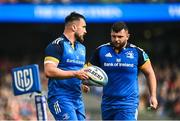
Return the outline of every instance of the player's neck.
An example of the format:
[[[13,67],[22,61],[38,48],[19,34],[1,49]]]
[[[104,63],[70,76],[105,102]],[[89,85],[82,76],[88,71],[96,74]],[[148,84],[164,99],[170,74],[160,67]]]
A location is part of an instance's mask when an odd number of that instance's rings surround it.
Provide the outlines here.
[[[122,49],[126,47],[127,43],[125,44],[121,47],[118,48],[114,47],[114,51],[117,53],[120,53]]]
[[[63,32],[65,33],[63,33],[66,38],[73,44],[74,44],[75,40],[75,38],[74,33],[66,31]]]
[[[115,48],[114,51],[118,54],[119,53],[121,49],[119,49]]]

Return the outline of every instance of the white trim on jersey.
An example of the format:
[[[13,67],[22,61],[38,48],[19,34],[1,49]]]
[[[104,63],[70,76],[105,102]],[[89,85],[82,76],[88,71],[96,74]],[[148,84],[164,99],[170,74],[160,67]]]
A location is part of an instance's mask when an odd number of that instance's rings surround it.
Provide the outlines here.
[[[103,44],[97,47],[98,48],[108,45],[110,45],[110,43],[105,43],[107,44]]]
[[[60,37],[58,38],[51,43],[54,44],[59,44],[59,42],[63,40],[63,39],[64,38]]]
[[[45,63],[44,64],[50,63],[56,65],[57,65],[57,63],[53,61],[47,60],[43,62]]]

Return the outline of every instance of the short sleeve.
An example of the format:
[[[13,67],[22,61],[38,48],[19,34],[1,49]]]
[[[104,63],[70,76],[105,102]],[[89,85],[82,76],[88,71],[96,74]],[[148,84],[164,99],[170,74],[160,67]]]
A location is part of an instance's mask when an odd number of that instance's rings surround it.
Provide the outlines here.
[[[96,48],[96,49],[92,55],[91,56],[89,62],[93,65],[100,66],[99,55],[99,48]]]
[[[57,44],[52,44],[52,43],[48,45],[45,50],[45,58],[51,58],[52,57],[58,60],[61,60],[61,58],[63,50],[62,46],[61,46]]]
[[[149,57],[145,51],[139,48],[137,48],[138,52],[138,67],[141,67],[146,61],[150,60]]]

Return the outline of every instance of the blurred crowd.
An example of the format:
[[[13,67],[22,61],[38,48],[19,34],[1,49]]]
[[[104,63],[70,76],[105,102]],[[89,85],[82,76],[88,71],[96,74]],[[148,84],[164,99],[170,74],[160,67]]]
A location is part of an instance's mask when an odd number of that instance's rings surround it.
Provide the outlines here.
[[[36,111],[34,99],[33,97],[30,98],[29,94],[28,94],[21,96],[14,96],[13,93],[11,83],[12,83],[11,70],[12,68],[20,66],[29,64],[30,63],[26,61],[19,63],[21,62],[13,62],[7,59],[7,60],[0,59],[0,113],[0,120],[36,120]],[[156,116],[161,117],[167,117],[170,119],[180,119],[180,68],[176,65],[170,64],[170,62],[168,63],[163,63],[156,65],[155,63],[154,67],[156,75],[158,82],[158,95],[159,107],[157,111],[155,113]],[[140,97],[140,101],[139,112],[141,113],[146,110],[149,104],[148,101],[148,93],[146,81],[143,74],[139,72]],[[42,62],[37,63],[40,67],[40,76],[42,85],[42,89],[45,93],[43,94],[46,94],[47,88],[47,79],[44,75],[42,70]],[[95,96],[92,98],[100,97],[102,93],[102,88],[100,88],[92,87],[91,92]],[[52,115],[48,112],[48,108],[47,110],[48,114],[48,119],[52,119]]]
[[[3,3],[9,4],[24,3],[42,4],[49,4],[60,3],[64,4],[79,3],[90,3],[88,4],[95,3],[169,3],[178,2],[178,0],[0,0],[1,5]]]
[[[174,65],[170,62],[168,63],[164,63],[156,65],[155,63],[154,68],[158,83],[158,87],[157,94],[159,105],[157,110],[153,112],[154,114],[153,116],[149,117],[148,118],[148,114],[145,114],[145,117],[142,119],[146,119],[150,118],[153,119],[168,120],[166,119],[172,120],[176,120],[180,119],[180,67],[178,67],[175,63]],[[139,87],[140,97],[139,114],[141,115],[146,112],[147,113],[148,112],[149,102],[149,93],[147,81],[143,73],[140,72],[138,77],[139,79]],[[94,87],[93,90],[96,95],[100,96],[102,93],[102,88],[98,88]]]
[[[32,94],[30,94],[30,93],[18,96],[14,96],[12,86],[12,80],[11,69],[17,67],[23,66],[24,65],[28,65],[29,61],[27,60],[22,61],[24,62],[13,62],[7,59],[0,59],[0,100],[0,120],[16,120],[14,121],[23,120],[37,120],[35,101],[35,97],[36,93]],[[46,96],[47,84],[47,79],[44,75],[42,71],[40,71],[40,77],[42,84],[42,94]],[[47,111],[48,117],[50,120],[53,119],[49,111],[47,105]]]
[[[180,119],[180,68],[176,65],[174,63],[174,65],[170,62],[168,63],[164,63],[156,65],[154,67],[158,83],[158,90],[157,90],[159,105],[157,112],[156,111],[157,116],[161,117],[165,117],[167,116],[171,118],[169,119]],[[142,73],[139,74],[140,92],[140,96],[141,101],[139,110],[142,111],[147,108],[149,104],[148,99],[148,94],[146,81]]]

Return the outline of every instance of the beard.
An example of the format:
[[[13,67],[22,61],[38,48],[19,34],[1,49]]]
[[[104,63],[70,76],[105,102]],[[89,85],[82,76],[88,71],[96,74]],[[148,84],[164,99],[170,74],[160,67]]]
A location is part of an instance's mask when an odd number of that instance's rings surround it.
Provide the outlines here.
[[[74,35],[76,39],[77,40],[81,43],[85,42],[84,41],[84,35],[80,35],[77,33],[74,34]]]
[[[125,41],[121,43],[113,42],[111,42],[111,45],[116,49],[120,50],[126,45],[126,41]]]

